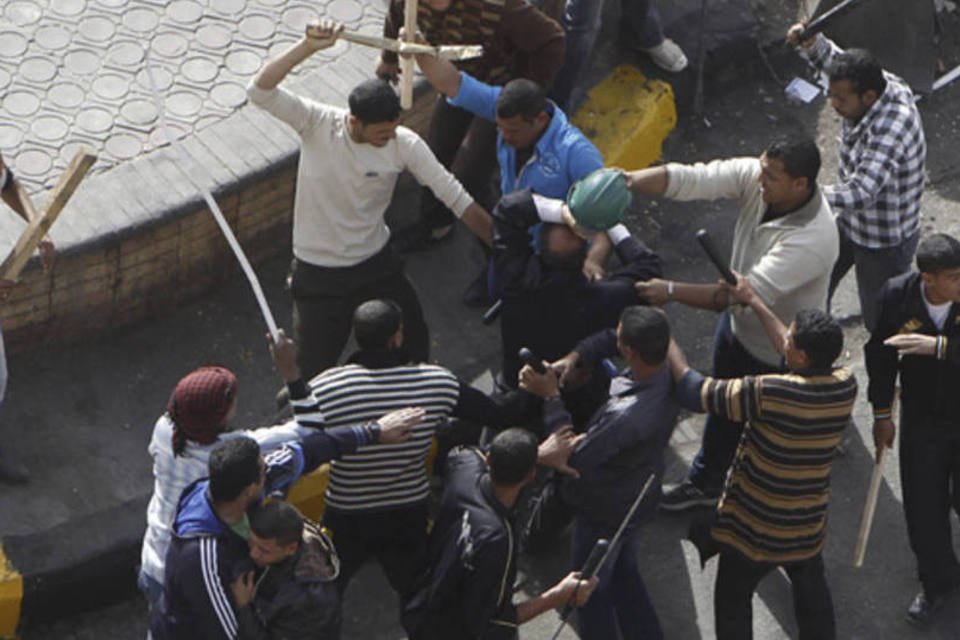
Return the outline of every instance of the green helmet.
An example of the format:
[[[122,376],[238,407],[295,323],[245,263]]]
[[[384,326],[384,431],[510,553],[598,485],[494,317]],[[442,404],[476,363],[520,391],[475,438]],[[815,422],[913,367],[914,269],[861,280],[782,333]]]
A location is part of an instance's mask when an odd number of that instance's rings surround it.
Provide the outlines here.
[[[594,231],[604,231],[618,224],[626,214],[632,201],[632,195],[626,185],[626,179],[621,171],[613,169],[598,169],[571,186],[567,196],[567,203],[573,217],[581,227]]]

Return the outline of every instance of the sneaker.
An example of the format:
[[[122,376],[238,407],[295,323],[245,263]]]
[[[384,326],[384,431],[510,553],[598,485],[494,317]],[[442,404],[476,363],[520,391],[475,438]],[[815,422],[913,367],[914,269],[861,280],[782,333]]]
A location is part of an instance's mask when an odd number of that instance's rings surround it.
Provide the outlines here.
[[[720,492],[704,491],[692,484],[689,480],[685,481],[664,492],[660,505],[661,509],[668,511],[680,511],[698,507],[711,507],[715,505],[720,496]]]
[[[919,628],[924,628],[928,626],[936,613],[943,605],[945,597],[941,596],[931,598],[927,596],[925,592],[921,591],[914,599],[907,611],[906,618],[909,623]]]
[[[653,48],[643,49],[657,66],[671,73],[677,73],[685,69],[688,65],[688,60],[681,48],[671,39],[665,38],[660,44]]]

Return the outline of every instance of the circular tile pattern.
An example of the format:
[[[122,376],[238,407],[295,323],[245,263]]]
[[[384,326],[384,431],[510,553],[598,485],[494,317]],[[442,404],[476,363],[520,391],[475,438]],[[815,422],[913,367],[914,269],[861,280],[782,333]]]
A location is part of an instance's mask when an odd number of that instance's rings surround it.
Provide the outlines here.
[[[252,15],[244,18],[239,22],[238,30],[241,35],[251,40],[260,41],[269,39],[275,31],[275,25],[274,20],[266,16],[260,15]]]
[[[53,12],[62,16],[73,17],[81,14],[84,10],[86,6],[85,0],[51,0],[49,6]]]
[[[31,125],[31,132],[38,139],[51,142],[59,141],[66,136],[69,130],[68,124],[60,117],[50,115],[46,115],[34,119]]]
[[[0,91],[4,90],[11,82],[11,77],[9,73],[2,69],[0,69]]]
[[[199,112],[203,105],[202,101],[199,96],[191,92],[185,91],[180,91],[169,94],[166,98],[165,103],[166,110],[172,115],[184,118],[190,118],[194,116]]]
[[[287,4],[287,0],[259,0],[258,4],[262,6],[271,7],[280,7]]]
[[[268,48],[267,55],[268,58],[272,58],[280,55],[292,46],[296,42],[293,40],[277,40]]]
[[[246,8],[246,0],[212,0],[211,7],[216,11],[223,14],[231,15],[239,13]]]
[[[0,124],[0,148],[7,149],[16,149],[21,143],[24,137],[22,131],[17,127],[11,124]]]
[[[223,107],[230,109],[235,108],[243,104],[246,99],[246,90],[242,84],[231,82],[223,82],[213,87],[210,94],[213,101]]]
[[[198,132],[207,127],[217,123],[222,120],[222,117],[215,115],[208,115],[200,118],[194,123],[193,128],[194,132]]]
[[[0,34],[0,56],[7,58],[13,58],[24,53],[28,46],[28,39],[16,31],[2,31]]]
[[[100,65],[100,58],[94,53],[88,50],[74,50],[64,56],[64,65],[66,69],[77,75],[88,75],[96,72]]]
[[[282,21],[284,25],[299,34],[303,33],[307,25],[314,21],[319,17],[316,11],[306,8],[298,7],[285,11],[282,15]]]
[[[130,2],[128,0],[96,0],[97,4],[112,9],[118,9],[123,7]]]
[[[23,59],[19,68],[19,76],[30,82],[40,83],[44,83],[48,82],[54,78],[57,72],[56,67],[49,59],[42,57],[31,57]]]
[[[186,52],[189,47],[189,43],[185,37],[175,33],[169,32],[156,35],[151,42],[151,48],[160,55],[173,58],[181,55]]]
[[[167,69],[153,65],[151,69],[157,91],[166,91],[173,83],[173,76]],[[152,93],[152,88],[149,75],[146,70],[142,70],[136,75],[137,84],[144,89]]]
[[[11,22],[19,26],[26,26],[34,23],[38,21],[42,15],[42,9],[36,3],[24,0],[17,0],[17,1],[6,3],[4,10],[5,17]]]
[[[186,60],[179,70],[186,80],[199,84],[207,83],[213,80],[216,76],[218,72],[218,66],[206,58],[194,57]]]
[[[129,89],[130,82],[128,77],[114,73],[106,73],[99,76],[92,84],[92,89],[97,96],[109,101],[118,100],[126,94]]]
[[[104,17],[95,15],[83,19],[79,24],[78,30],[79,34],[91,41],[99,43],[103,43],[109,41],[115,33],[116,29],[113,22]]]
[[[12,115],[18,117],[26,117],[31,116],[36,113],[40,106],[40,100],[34,94],[23,91],[16,91],[7,94],[3,99],[2,105],[7,112]]]
[[[333,0],[326,6],[326,16],[332,19],[343,22],[349,22],[357,20],[362,16],[363,8],[356,0]]]
[[[249,51],[240,50],[231,52],[226,56],[225,61],[226,67],[232,72],[238,75],[249,75],[254,73],[260,68],[261,62],[261,57]]]
[[[15,163],[16,171],[29,176],[43,176],[49,171],[52,165],[52,158],[48,154],[38,150],[30,149],[17,153]]]
[[[158,115],[156,107],[152,101],[145,99],[134,99],[125,102],[120,111],[121,118],[132,125],[139,126],[143,126],[151,124],[157,119]]]
[[[199,4],[190,0],[176,0],[167,6],[166,13],[169,18],[176,22],[193,26],[203,16],[203,7]]]
[[[113,118],[110,112],[104,109],[97,107],[86,107],[78,115],[76,119],[77,126],[89,133],[98,134],[110,129],[113,123]]]
[[[144,54],[144,49],[138,44],[134,42],[120,42],[111,46],[108,50],[106,56],[106,60],[111,63],[123,67],[131,67],[137,65],[143,60]]]
[[[132,158],[138,155],[142,148],[142,143],[137,137],[127,134],[119,134],[109,137],[105,144],[105,150],[111,155],[119,159],[125,159]]]
[[[34,34],[34,40],[37,44],[45,49],[53,51],[58,51],[64,49],[69,43],[71,39],[71,35],[68,30],[58,26],[52,25],[48,25],[39,28]]]
[[[158,127],[157,127],[148,135],[148,145],[154,148],[166,145],[167,143],[165,132]],[[174,123],[169,123],[168,128],[175,140],[184,137],[189,131],[185,128]]]
[[[61,109],[73,109],[82,104],[84,96],[84,91],[79,85],[69,82],[62,82],[52,86],[47,93],[47,97],[50,102]]]
[[[125,12],[122,19],[123,25],[130,30],[143,33],[151,32],[156,28],[159,23],[159,18],[153,10],[146,8],[134,8]]]
[[[229,30],[219,25],[211,24],[200,27],[197,32],[197,40],[202,46],[213,49],[219,49],[227,47],[232,42],[232,34]]]

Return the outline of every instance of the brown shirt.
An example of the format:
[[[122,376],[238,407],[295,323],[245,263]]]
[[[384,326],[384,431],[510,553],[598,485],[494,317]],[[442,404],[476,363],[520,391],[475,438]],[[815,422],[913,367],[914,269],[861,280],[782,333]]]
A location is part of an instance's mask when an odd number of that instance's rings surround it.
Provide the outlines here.
[[[482,44],[485,52],[481,58],[457,63],[459,68],[485,83],[500,85],[517,78],[527,78],[547,87],[564,62],[565,50],[565,36],[561,25],[524,0],[454,0],[446,11],[436,11],[421,1],[418,7],[418,27],[428,42],[434,45]],[[384,37],[396,39],[403,24],[403,0],[392,0],[384,25]],[[397,53],[385,51],[381,54],[384,62],[397,63]]]

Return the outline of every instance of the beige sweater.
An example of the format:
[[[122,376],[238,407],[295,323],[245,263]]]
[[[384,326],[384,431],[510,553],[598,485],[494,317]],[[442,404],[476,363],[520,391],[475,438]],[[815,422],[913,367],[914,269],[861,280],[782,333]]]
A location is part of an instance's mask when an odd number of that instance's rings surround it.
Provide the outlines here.
[[[323,267],[348,267],[359,263],[378,253],[387,243],[390,233],[383,218],[400,174],[406,168],[459,218],[473,200],[454,176],[443,167],[420,137],[410,129],[399,125],[395,137],[384,147],[355,142],[348,133],[346,110],[319,103],[296,95],[279,87],[270,91],[257,88],[252,81],[248,87],[248,96],[252,102],[292,127],[301,138],[301,153],[299,162],[293,226],[293,254],[302,261]]]
[[[761,222],[767,207],[762,200],[759,184],[760,163],[758,158],[736,158],[692,165],[669,164],[666,197],[679,200],[714,199],[728,198],[740,200],[741,211],[736,221],[730,265],[733,269],[747,276],[758,295],[785,324],[792,322],[797,312],[809,308],[825,309],[830,275],[838,255],[839,243],[835,222],[828,204],[818,187],[809,202],[799,209],[785,216],[765,223]],[[781,360],[753,310],[732,307],[732,326],[734,335],[753,356],[768,364],[777,365]]]

